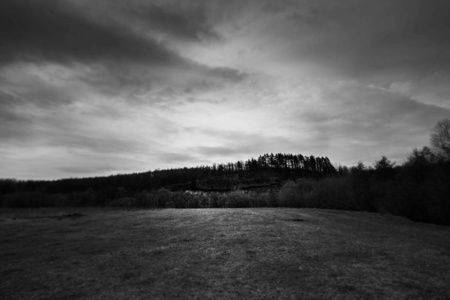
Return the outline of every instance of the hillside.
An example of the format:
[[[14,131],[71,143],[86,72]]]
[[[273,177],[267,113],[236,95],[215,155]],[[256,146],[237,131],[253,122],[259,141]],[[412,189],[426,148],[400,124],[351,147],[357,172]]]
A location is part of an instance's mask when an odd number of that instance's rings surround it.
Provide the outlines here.
[[[150,171],[142,173],[121,174],[102,177],[80,178],[73,178],[49,181],[34,181],[0,180],[0,195],[18,192],[31,192],[38,191],[52,194],[57,193],[63,193],[82,192],[88,190],[104,193],[106,197],[114,193],[116,188],[121,188],[128,192],[149,191],[165,187],[170,190],[228,191],[241,188],[246,189],[253,186],[257,187],[269,187],[275,185],[279,186],[282,181],[304,177],[323,177],[337,172],[327,157],[321,157],[287,154],[263,154],[256,159],[252,158],[245,161],[207,166],[201,166],[189,168],[180,168]]]
[[[336,171],[328,158],[287,154],[266,154],[254,159],[241,162],[199,167],[149,171],[144,173],[124,174],[103,177],[66,179],[51,181],[36,181],[0,180],[0,207],[9,208],[70,207],[134,207],[146,209],[151,208],[215,208],[270,207],[319,208],[386,213],[405,217],[415,221],[428,222],[443,225],[450,225],[450,187],[448,183],[450,179],[450,160],[435,154],[425,147],[421,150],[415,150],[400,167],[384,156],[368,168],[362,163],[350,168],[339,166]]]

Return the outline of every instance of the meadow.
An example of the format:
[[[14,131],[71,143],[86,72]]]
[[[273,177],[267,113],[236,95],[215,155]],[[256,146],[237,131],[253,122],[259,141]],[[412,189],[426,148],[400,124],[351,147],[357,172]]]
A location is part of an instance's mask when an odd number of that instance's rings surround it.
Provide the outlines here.
[[[326,298],[341,299],[357,298],[372,299],[450,299],[450,227],[415,222],[388,214],[303,208],[175,209],[158,210],[98,208],[43,208],[39,209],[1,209],[0,214],[0,299],[237,299],[322,299]]]

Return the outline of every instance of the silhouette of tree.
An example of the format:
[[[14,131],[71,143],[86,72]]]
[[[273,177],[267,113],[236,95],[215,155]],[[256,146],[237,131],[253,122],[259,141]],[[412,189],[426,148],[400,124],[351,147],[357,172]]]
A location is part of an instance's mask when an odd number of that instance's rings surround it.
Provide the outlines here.
[[[423,147],[423,149],[422,150],[414,149],[412,154],[407,158],[407,160],[405,164],[406,166],[415,165],[429,165],[437,162],[438,161],[438,157],[436,155],[431,149],[427,147]]]
[[[391,162],[386,156],[382,156],[382,158],[374,163],[375,171],[375,178],[380,180],[387,180],[393,177],[394,175],[394,167],[395,163]],[[386,187],[383,187],[382,190],[386,190]]]
[[[431,142],[432,146],[436,148],[445,158],[446,160],[450,160],[450,119],[444,119],[436,124],[434,128],[432,129],[431,138]]]
[[[376,170],[382,170],[391,169],[394,167],[395,163],[391,162],[386,156],[382,156],[382,158],[374,164]]]

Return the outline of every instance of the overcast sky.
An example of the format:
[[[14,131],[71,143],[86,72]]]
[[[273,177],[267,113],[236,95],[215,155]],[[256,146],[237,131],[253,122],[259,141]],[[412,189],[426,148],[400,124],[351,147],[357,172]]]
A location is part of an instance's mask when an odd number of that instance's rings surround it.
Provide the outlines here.
[[[291,153],[329,157],[333,163],[351,166],[361,161],[369,165],[384,155],[401,165],[412,150],[429,144],[430,129],[439,121],[450,116],[450,1],[418,0],[318,0],[228,1],[46,0],[0,0],[0,178],[43,179],[105,175],[244,160],[265,153]]]

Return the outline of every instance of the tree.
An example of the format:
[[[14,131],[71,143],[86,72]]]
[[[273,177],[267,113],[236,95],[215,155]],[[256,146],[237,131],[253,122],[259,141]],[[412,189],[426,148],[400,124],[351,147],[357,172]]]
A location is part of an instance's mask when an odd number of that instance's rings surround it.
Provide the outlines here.
[[[394,167],[395,163],[391,162],[386,156],[382,156],[382,158],[378,161],[375,162],[374,166],[376,170],[382,170],[391,169]]]
[[[366,167],[362,161],[358,161],[357,166],[352,166],[350,170],[352,174],[359,174],[365,171],[366,171]]]
[[[450,159],[450,119],[444,119],[436,124],[434,128],[432,129],[431,134],[431,142],[432,146],[436,148],[446,159]]]
[[[435,154],[431,149],[427,147],[423,147],[423,149],[422,150],[414,149],[412,153],[407,159],[406,163],[404,164],[407,166],[419,166],[417,165],[424,166],[429,165],[437,162],[438,158]]]
[[[382,158],[378,161],[376,161],[374,165],[375,169],[375,177],[376,179],[385,181],[394,176],[394,167],[395,163],[390,161],[386,156],[382,156]],[[386,187],[383,187],[380,189],[385,190]]]

